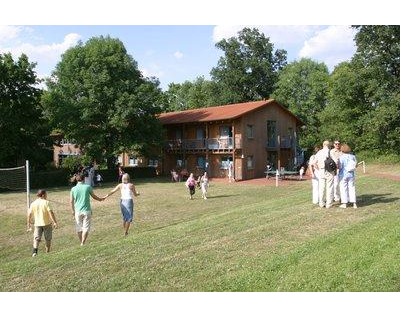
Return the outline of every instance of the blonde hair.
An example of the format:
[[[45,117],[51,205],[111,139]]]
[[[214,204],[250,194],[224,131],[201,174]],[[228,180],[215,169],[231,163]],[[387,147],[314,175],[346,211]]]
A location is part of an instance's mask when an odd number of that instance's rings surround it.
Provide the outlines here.
[[[344,153],[350,153],[351,151],[351,150],[350,146],[344,143],[344,144],[341,145],[340,150]]]
[[[130,181],[130,177],[128,173],[124,173],[122,177],[122,182],[125,183],[129,183]]]

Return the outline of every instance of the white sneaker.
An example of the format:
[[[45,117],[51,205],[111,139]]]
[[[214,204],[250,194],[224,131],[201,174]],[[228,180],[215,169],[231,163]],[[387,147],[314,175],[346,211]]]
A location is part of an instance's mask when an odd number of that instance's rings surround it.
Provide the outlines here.
[[[331,203],[329,206],[327,203],[326,207],[327,209],[332,207]]]
[[[357,209],[357,207],[356,203],[353,203],[353,208],[356,209]]]
[[[32,257],[36,257],[37,255],[37,253],[34,253],[33,252]]]
[[[343,208],[347,208],[347,205],[346,204],[342,204],[338,207]]]

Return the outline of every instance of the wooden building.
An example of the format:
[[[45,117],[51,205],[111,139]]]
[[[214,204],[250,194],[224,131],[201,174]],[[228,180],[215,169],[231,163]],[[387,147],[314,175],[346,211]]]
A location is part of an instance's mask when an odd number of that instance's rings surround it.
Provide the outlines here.
[[[169,175],[172,169],[186,168],[190,172],[198,175],[207,170],[210,177],[227,177],[230,163],[235,181],[263,177],[266,169],[267,162],[272,163],[275,168],[283,167],[290,170],[298,163],[297,140],[297,130],[303,124],[294,114],[274,100],[267,100],[173,112],[160,114],[159,119],[165,128],[167,143],[163,152],[162,168],[164,175]]]

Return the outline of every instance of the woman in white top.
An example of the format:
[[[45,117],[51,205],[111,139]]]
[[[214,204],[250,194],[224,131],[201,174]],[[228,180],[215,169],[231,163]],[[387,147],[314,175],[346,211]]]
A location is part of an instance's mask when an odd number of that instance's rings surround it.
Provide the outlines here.
[[[314,148],[314,152],[312,156],[310,157],[309,162],[309,166],[311,178],[312,188],[312,202],[315,206],[319,204],[319,185],[318,170],[314,169],[314,165],[316,161],[316,154],[320,149],[319,145]]]
[[[200,180],[200,184],[202,192],[202,197],[205,199],[207,199],[207,192],[209,184],[209,180],[208,177],[207,172],[204,172],[204,174],[201,178]]]
[[[123,219],[123,225],[125,236],[128,235],[129,228],[131,223],[133,219],[133,209],[134,205],[133,200],[133,196],[137,196],[140,194],[136,190],[135,186],[130,182],[129,174],[125,173],[122,177],[122,183],[119,184],[108,194],[104,197],[106,198],[114,193],[119,190],[121,191],[121,199],[120,203],[121,211]]]

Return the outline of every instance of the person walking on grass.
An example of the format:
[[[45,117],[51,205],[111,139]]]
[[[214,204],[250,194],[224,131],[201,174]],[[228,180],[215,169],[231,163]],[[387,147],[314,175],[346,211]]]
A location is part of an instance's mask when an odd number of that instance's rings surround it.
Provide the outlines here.
[[[209,181],[208,177],[207,172],[204,172],[204,173],[200,180],[200,185],[202,193],[202,198],[206,200],[207,198],[208,189],[209,185]]]
[[[186,186],[189,190],[190,199],[192,200],[195,193],[195,189],[196,181],[194,177],[193,173],[190,173],[189,177],[186,182],[185,184]]]
[[[341,147],[342,154],[339,159],[339,179],[340,191],[341,203],[340,208],[346,208],[348,202],[353,203],[353,208],[357,208],[356,202],[355,181],[355,170],[357,165],[357,161],[355,156],[351,152],[351,148],[347,144],[343,144]]]
[[[73,218],[75,219],[75,223],[76,229],[81,246],[83,246],[87,239],[91,226],[92,211],[90,203],[90,196],[94,199],[98,201],[102,201],[105,199],[99,197],[94,193],[93,188],[89,185],[84,183],[84,176],[80,174],[75,176],[77,183],[71,190],[70,197],[70,202],[72,213]]]
[[[45,244],[46,254],[50,251],[51,246],[52,234],[52,229],[58,227],[57,221],[47,199],[47,194],[45,190],[39,190],[37,193],[37,198],[30,206],[27,216],[27,231],[31,231],[32,219],[34,223],[34,228],[32,257],[35,257],[38,253],[38,247],[43,234],[45,239]]]
[[[111,192],[103,198],[107,198],[119,190],[121,191],[121,196],[120,205],[123,221],[123,227],[125,236],[127,236],[131,224],[133,220],[133,215],[134,205],[133,196],[137,196],[140,194],[136,190],[135,186],[131,183],[129,174],[125,173],[122,177],[122,183],[118,184]]]

